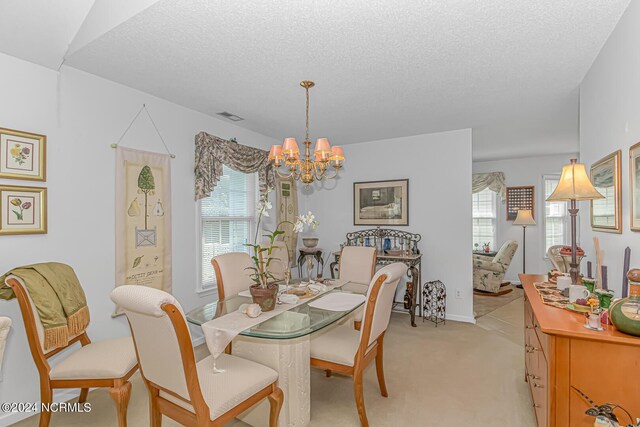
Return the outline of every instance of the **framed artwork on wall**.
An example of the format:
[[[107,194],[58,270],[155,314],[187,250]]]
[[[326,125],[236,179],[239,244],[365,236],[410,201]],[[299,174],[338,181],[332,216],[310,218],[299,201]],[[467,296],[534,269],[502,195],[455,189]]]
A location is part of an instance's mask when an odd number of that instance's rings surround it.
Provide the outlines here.
[[[531,210],[532,215],[535,219],[535,186],[517,186],[513,187],[507,187],[506,192],[506,210],[507,220],[512,221],[516,219],[518,210]]]
[[[46,136],[9,129],[0,128],[0,178],[41,181],[46,181]]]
[[[605,197],[601,199],[596,199],[591,201],[591,226],[594,231],[617,233],[622,233],[621,216],[621,149],[603,158],[592,165],[590,171],[590,179],[595,189]]]
[[[12,186],[4,185],[0,185],[0,235],[33,234],[47,234],[47,189],[42,187]]]
[[[630,211],[631,215],[630,222],[630,227],[632,231],[640,231],[640,142],[629,148],[630,166]]]
[[[388,225],[405,226],[409,224],[408,199],[408,179],[367,182],[358,182],[354,183],[354,225]]]

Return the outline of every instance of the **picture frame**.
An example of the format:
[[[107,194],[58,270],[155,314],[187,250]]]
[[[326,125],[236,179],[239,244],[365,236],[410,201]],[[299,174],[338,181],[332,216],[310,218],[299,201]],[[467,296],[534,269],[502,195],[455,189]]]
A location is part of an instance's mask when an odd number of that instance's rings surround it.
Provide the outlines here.
[[[640,231],[640,142],[639,142],[629,148],[629,165],[630,187],[630,227],[631,231]]]
[[[0,185],[0,236],[5,235],[32,234],[47,234],[47,189],[43,187],[20,186]]]
[[[397,226],[409,226],[409,201],[408,197],[409,185],[409,179],[400,179],[398,180],[372,181],[366,182],[354,182],[354,225]]]
[[[514,221],[517,216],[518,210],[530,210],[534,219],[535,219],[535,186],[515,186],[506,188],[506,217],[507,221]]]
[[[621,214],[622,214],[621,169],[621,149],[614,152],[593,163],[590,169],[590,179],[595,189],[605,197],[602,199],[591,200],[591,210],[590,214],[591,226],[594,231],[614,233],[622,233]]]
[[[0,128],[0,178],[9,179],[40,181],[46,181],[46,135],[32,133],[4,128]]]

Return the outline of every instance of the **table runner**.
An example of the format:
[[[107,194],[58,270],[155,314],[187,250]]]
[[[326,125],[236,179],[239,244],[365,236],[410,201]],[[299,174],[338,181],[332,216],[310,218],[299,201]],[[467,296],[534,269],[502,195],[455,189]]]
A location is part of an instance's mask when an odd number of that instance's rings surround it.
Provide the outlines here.
[[[209,351],[214,358],[218,357],[232,341],[238,335],[243,331],[266,321],[284,312],[306,303],[316,298],[344,285],[348,281],[332,280],[324,292],[320,292],[316,295],[310,298],[301,299],[295,304],[279,304],[271,311],[261,313],[257,318],[251,318],[239,311],[235,311],[209,321],[202,324],[202,328]]]
[[[542,300],[544,304],[559,308],[566,309],[569,300],[567,297],[563,296],[560,290],[558,290],[556,284],[545,282],[535,282],[534,286],[540,295]]]

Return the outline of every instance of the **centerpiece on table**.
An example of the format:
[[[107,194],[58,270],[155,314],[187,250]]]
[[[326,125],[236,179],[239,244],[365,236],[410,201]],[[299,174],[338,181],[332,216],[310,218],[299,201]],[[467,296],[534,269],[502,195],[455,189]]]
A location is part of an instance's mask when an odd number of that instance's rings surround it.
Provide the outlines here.
[[[292,224],[294,232],[301,232],[305,226],[309,226],[315,229],[319,223],[311,212],[306,215],[298,216],[295,223],[288,221],[282,221],[276,226],[275,230],[263,235],[266,243],[258,244],[258,236],[260,232],[260,225],[264,216],[269,217],[269,211],[272,207],[272,203],[268,201],[268,195],[264,194],[256,207],[258,218],[255,236],[253,244],[245,244],[253,249],[252,261],[254,265],[248,268],[253,271],[251,278],[255,282],[250,288],[253,302],[260,305],[262,311],[270,311],[275,308],[279,286],[275,277],[270,271],[270,267],[273,262],[283,262],[279,258],[272,256],[273,250],[278,247],[277,238],[285,233],[280,227],[284,224]]]

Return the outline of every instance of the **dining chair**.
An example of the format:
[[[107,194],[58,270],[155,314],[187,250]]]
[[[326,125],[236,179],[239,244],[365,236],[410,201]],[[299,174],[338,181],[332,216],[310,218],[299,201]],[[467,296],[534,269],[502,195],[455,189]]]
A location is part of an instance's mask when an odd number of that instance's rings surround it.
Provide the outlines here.
[[[251,278],[252,270],[248,269],[254,266],[249,254],[245,252],[232,252],[213,257],[211,261],[215,274],[219,300],[236,295],[240,292],[248,289],[254,283]]]
[[[274,247],[270,256],[272,259],[269,266],[269,272],[274,276],[275,280],[281,281],[284,280],[284,273],[286,268],[290,268],[290,264],[289,253],[286,243],[283,241],[274,241]],[[268,248],[268,241],[266,243]]]
[[[325,370],[329,377],[332,372],[353,377],[355,400],[362,427],[368,426],[363,393],[363,370],[375,359],[378,382],[382,396],[388,397],[384,376],[383,359],[383,340],[389,323],[395,292],[399,282],[406,271],[406,265],[402,263],[393,263],[379,270],[371,281],[366,297],[362,327],[359,332],[347,325],[337,327],[311,337],[311,366]]]
[[[1,374],[2,367],[3,357],[7,339],[12,323],[11,317],[0,316],[0,372]]]
[[[343,287],[343,289],[352,292],[362,294],[367,294],[369,284],[374,275],[377,261],[377,249],[372,247],[360,246],[346,246],[342,248],[339,260],[339,279],[349,281]],[[357,309],[353,316],[354,322],[354,327],[359,331],[363,315],[363,309]]]
[[[282,390],[276,385],[278,373],[270,368],[248,360],[225,354],[220,355],[215,361],[215,367],[225,372],[214,373],[214,360],[211,355],[196,363],[191,338],[182,307],[173,296],[163,291],[147,287],[129,285],[117,287],[111,294],[111,299],[123,309],[129,322],[142,377],[148,389],[151,427],[161,427],[162,414],[186,426],[222,426],[264,398],[268,398],[270,404],[269,427],[276,427],[279,414],[284,399]]]
[[[116,404],[119,427],[127,427],[127,411],[131,389],[131,384],[128,380],[138,368],[133,341],[130,336],[120,338],[91,342],[86,332],[71,338],[66,346],[50,350],[44,348],[44,329],[36,308],[21,278],[10,274],[4,281],[13,291],[17,299],[22,316],[31,353],[40,377],[40,399],[42,403],[51,403],[53,398],[53,389],[81,388],[79,403],[85,403],[90,388],[106,387]],[[77,342],[81,343],[81,347],[73,351],[64,359],[51,368],[48,359],[75,344]],[[49,426],[51,411],[42,411],[40,415],[39,427]]]

